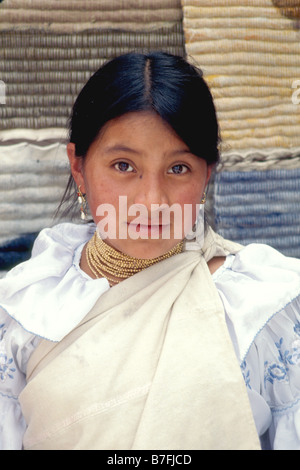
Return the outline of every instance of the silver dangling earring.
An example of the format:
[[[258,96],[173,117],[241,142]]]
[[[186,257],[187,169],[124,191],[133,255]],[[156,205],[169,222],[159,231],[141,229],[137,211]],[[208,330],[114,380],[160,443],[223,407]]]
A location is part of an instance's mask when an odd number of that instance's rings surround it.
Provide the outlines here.
[[[82,220],[86,220],[87,219],[87,215],[85,211],[86,209],[86,200],[84,196],[81,191],[81,186],[79,186],[77,192],[78,204],[79,202],[80,208],[80,216]]]

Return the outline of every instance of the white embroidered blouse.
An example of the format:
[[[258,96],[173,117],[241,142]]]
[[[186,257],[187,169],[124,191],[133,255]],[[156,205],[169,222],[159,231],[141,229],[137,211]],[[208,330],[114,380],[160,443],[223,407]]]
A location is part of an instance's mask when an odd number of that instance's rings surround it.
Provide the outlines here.
[[[228,327],[245,382],[262,448],[283,449],[300,449],[300,260],[285,257],[266,245],[253,244],[243,248],[236,256],[229,255],[224,264],[213,276],[214,281],[224,305]],[[93,280],[80,269],[79,264],[82,248],[94,232],[95,227],[91,225],[76,225],[67,223],[42,231],[36,240],[31,259],[13,269],[0,283],[0,449],[22,449],[22,441],[26,426],[17,398],[25,385],[26,365],[41,336],[53,341],[58,341],[74,328],[89,311],[103,292],[110,288],[106,279]]]

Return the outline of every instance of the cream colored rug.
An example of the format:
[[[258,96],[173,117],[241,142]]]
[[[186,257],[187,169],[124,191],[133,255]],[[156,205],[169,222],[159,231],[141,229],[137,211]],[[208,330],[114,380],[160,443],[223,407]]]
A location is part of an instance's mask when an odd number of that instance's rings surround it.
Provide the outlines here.
[[[228,165],[226,154],[232,155],[241,151],[259,150],[268,158],[269,150],[273,156],[276,149],[295,150],[300,148],[300,57],[299,0],[259,0],[182,0],[184,18],[183,20],[187,53],[203,70],[214,96],[222,130],[224,163]],[[246,166],[249,170],[249,159]]]

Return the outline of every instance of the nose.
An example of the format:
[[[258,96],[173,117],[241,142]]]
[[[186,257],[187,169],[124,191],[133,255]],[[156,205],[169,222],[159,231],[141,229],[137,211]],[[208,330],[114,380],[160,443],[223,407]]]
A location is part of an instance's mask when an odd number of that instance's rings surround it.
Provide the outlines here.
[[[157,205],[168,204],[169,200],[167,192],[167,188],[163,178],[159,175],[155,173],[156,174],[145,173],[139,177],[138,183],[134,200],[134,204],[140,204],[146,206],[148,210],[151,210],[151,205],[155,204]]]

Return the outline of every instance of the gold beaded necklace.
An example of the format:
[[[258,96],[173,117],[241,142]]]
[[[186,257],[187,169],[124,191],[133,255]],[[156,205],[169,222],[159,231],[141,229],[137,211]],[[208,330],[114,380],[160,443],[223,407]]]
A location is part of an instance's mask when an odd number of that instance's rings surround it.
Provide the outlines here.
[[[110,285],[114,285],[127,278],[150,266],[181,252],[183,248],[183,241],[181,241],[173,248],[171,250],[160,256],[152,259],[141,259],[132,257],[117,250],[110,246],[101,239],[96,231],[94,235],[88,243],[86,250],[86,257],[89,268],[96,278],[104,277],[109,281]]]

